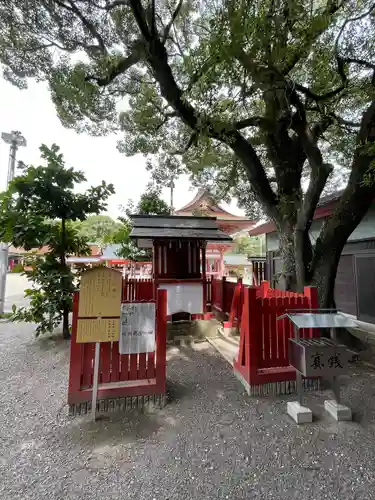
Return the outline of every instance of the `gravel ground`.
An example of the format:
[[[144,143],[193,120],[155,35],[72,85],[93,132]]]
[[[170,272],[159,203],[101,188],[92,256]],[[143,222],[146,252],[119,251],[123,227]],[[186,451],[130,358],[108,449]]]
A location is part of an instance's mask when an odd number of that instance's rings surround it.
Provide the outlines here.
[[[164,410],[140,415],[119,415],[93,423],[83,417],[69,418],[65,407],[68,367],[68,345],[61,340],[32,338],[32,326],[0,323],[0,499],[117,499],[136,500],[230,499],[234,500],[267,499],[347,499],[354,500],[375,498],[375,447],[374,390],[375,373],[359,366],[345,379],[344,402],[350,396],[350,404],[355,414],[355,422],[338,424],[327,417],[319,417],[325,397],[330,397],[329,392],[310,395],[309,402],[318,416],[314,424],[297,427],[285,413],[286,399],[250,399],[230,371],[229,366],[207,345],[203,344],[196,350],[169,350],[168,372],[171,400]]]

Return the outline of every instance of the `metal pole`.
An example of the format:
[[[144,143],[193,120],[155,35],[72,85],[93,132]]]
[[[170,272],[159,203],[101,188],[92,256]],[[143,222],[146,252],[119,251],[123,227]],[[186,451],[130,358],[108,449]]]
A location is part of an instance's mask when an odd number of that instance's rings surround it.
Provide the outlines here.
[[[19,132],[12,131],[11,133],[2,133],[2,138],[6,143],[11,145],[10,146],[8,167],[6,187],[5,190],[7,190],[9,183],[14,179],[16,160],[16,153],[19,146],[26,146],[26,141]],[[6,243],[0,243],[0,314],[4,314],[4,310],[6,289],[6,283],[8,267],[8,251],[9,245]]]
[[[303,388],[302,375],[297,369],[296,371],[296,386],[298,397],[299,403],[302,407],[303,405]],[[299,329],[296,325],[294,328],[295,339],[298,340],[300,339]]]

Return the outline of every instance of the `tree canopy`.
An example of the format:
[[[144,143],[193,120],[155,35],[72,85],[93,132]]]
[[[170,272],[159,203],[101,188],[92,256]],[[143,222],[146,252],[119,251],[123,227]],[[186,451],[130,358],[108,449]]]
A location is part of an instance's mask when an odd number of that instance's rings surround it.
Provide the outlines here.
[[[87,217],[87,219],[83,221],[78,221],[75,226],[80,235],[86,238],[89,242],[98,244],[103,245],[107,241],[111,240],[112,237],[120,227],[120,224],[107,215],[92,215]]]
[[[48,246],[48,253],[43,257],[34,256],[31,260],[32,270],[24,272],[34,286],[24,292],[30,300],[30,308],[21,308],[15,312],[13,319],[37,323],[37,334],[53,330],[63,320],[63,337],[69,338],[69,313],[72,307],[72,295],[75,288],[75,277],[66,262],[67,255],[88,255],[87,239],[79,235],[71,221],[84,221],[90,213],[98,213],[106,208],[106,200],[114,191],[113,186],[104,182],[99,186],[90,188],[84,193],[76,193],[74,189],[76,185],[86,180],[82,172],[66,167],[58,146],[54,144],[50,149],[43,144],[40,149],[46,165],[23,167],[21,172],[10,184],[7,191],[1,195],[0,206],[0,240],[30,250]]]
[[[170,210],[167,204],[160,197],[160,189],[150,185],[141,196],[136,206],[132,200],[129,200],[126,207],[121,207],[123,215],[119,217],[119,221],[121,221],[122,225],[113,235],[111,241],[113,243],[121,245],[118,255],[124,258],[143,261],[151,259],[148,251],[139,250],[131,240],[130,235],[132,228],[130,217],[133,214],[156,215],[166,215],[170,213]]]
[[[27,76],[47,80],[60,119],[65,126],[96,134],[118,131],[125,135],[118,148],[126,154],[156,155],[162,170],[171,155],[201,182],[215,189],[221,197],[233,195],[251,212],[258,204],[277,227],[288,287],[312,281],[319,286],[323,304],[330,301],[339,257],[346,240],[369,208],[375,194],[374,169],[375,111],[374,86],[375,78],[374,5],[371,1],[331,0],[219,0],[21,0],[17,2],[4,0],[0,7],[0,60],[5,66],[4,77],[20,87],[25,86]],[[309,237],[311,222],[318,200],[332,177],[335,165],[348,169],[348,182],[337,209],[313,246]],[[126,110],[118,111],[118,103],[126,98]]]
[[[245,255],[248,257],[259,257],[263,255],[264,250],[264,246],[261,237],[255,236],[250,237],[245,235],[240,235],[234,238],[234,246],[232,250],[227,253],[232,253]]]

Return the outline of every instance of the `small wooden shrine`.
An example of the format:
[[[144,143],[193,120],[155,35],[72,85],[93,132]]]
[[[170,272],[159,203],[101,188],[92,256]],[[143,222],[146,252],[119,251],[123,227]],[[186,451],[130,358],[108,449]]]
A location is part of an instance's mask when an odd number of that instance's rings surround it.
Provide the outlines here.
[[[164,289],[168,291],[167,308],[168,316],[181,312],[189,313],[193,317],[206,313],[206,250],[207,242],[219,241],[229,243],[233,238],[219,229],[216,218],[212,217],[178,216],[162,216],[131,215],[133,227],[130,237],[134,240],[139,248],[153,248],[153,276],[155,284],[155,289]]]
[[[174,215],[179,216],[203,215],[216,218],[217,225],[220,230],[228,235],[232,235],[239,232],[251,229],[255,225],[256,221],[250,220],[245,217],[232,214],[227,211],[217,203],[211,194],[207,190],[199,189],[195,197],[188,204],[174,212]],[[208,241],[206,252],[206,274],[213,277],[222,277],[225,272],[224,254],[231,249],[232,243],[225,240]]]

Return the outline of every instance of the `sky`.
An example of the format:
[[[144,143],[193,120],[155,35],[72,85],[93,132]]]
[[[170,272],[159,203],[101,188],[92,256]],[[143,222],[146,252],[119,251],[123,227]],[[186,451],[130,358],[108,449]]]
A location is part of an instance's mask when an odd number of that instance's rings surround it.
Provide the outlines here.
[[[61,125],[45,84],[31,81],[27,90],[20,90],[0,78],[0,132],[10,132],[14,130],[19,130],[27,141],[27,146],[19,149],[17,153],[17,161],[21,160],[26,164],[40,164],[40,156],[39,147],[44,142],[48,147],[54,143],[59,145],[67,165],[84,172],[88,182],[87,186],[99,184],[102,180],[114,184],[116,193],[110,199],[108,205],[108,214],[114,218],[120,214],[119,205],[126,205],[129,198],[136,202],[144,191],[149,179],[149,174],[145,168],[145,161],[142,155],[137,155],[129,158],[118,152],[116,148],[117,136],[110,136],[98,138],[83,134],[78,134],[72,130],[66,129]],[[174,196],[174,204],[177,209],[189,202],[195,196],[196,190],[192,189],[188,177],[184,176],[177,181]],[[7,176],[9,146],[1,140],[0,145],[0,190],[4,190]],[[244,215],[234,201],[230,204],[221,204],[224,208],[237,215]],[[163,189],[163,196],[164,200],[169,202],[170,194],[168,189]]]

